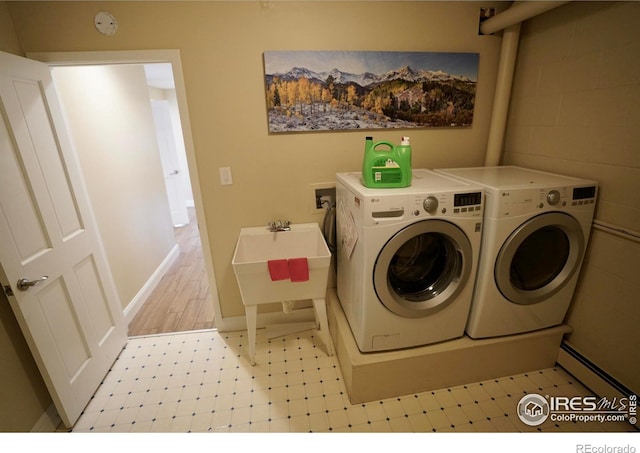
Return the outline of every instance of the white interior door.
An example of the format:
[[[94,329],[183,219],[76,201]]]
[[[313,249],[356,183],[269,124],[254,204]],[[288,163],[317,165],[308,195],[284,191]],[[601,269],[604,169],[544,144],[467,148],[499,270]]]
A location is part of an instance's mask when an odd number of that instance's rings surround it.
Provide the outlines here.
[[[10,294],[8,298],[61,418],[68,427],[72,426],[127,341],[126,324],[97,232],[77,162],[68,139],[48,65],[0,52],[0,239],[1,286]],[[32,283],[17,284],[23,277]]]
[[[152,109],[160,153],[161,163],[163,169],[166,188],[172,220],[174,226],[181,226],[189,223],[189,219],[186,204],[186,198],[182,179],[183,177],[180,167],[176,149],[171,118],[168,101],[156,100],[152,100]]]

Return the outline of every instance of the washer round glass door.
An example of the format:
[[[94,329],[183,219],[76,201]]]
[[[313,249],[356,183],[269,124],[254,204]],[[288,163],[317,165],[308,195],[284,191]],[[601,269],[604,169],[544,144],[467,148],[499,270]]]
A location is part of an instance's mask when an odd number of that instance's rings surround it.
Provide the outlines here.
[[[561,289],[574,274],[581,262],[584,251],[584,236],[578,222],[570,215],[558,212],[551,212],[536,216],[519,226],[505,241],[496,260],[494,272],[496,284],[503,296],[514,303],[524,305],[533,304],[543,301]]]
[[[422,317],[430,315],[444,308],[452,302],[467,283],[472,268],[472,248],[469,240],[462,230],[450,222],[435,219],[422,221],[408,226],[398,232],[384,245],[377,258],[373,273],[376,294],[385,307],[394,313],[404,317]]]

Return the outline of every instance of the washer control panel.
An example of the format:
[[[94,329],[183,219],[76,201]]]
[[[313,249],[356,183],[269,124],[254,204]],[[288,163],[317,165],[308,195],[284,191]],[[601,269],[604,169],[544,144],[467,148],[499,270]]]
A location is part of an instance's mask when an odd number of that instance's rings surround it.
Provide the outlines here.
[[[437,212],[438,204],[439,204],[437,198],[433,196],[429,196],[424,200],[423,205],[425,211],[430,214],[433,214]]]
[[[454,196],[454,213],[465,212],[480,211],[482,207],[482,192],[471,192],[467,193],[456,193]]]
[[[453,193],[449,192],[428,194],[424,195],[416,195],[413,203],[412,212],[413,216],[417,217],[425,214],[430,216],[441,215],[454,215],[478,217],[482,217],[482,210],[483,194],[481,190],[477,192]]]

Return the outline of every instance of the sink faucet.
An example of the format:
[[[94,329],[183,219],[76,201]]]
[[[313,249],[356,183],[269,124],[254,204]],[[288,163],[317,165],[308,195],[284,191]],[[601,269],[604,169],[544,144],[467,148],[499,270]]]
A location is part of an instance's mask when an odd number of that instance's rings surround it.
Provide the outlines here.
[[[271,232],[275,232],[290,231],[290,222],[288,221],[281,221],[280,220],[273,222],[269,222],[268,227],[269,231]]]

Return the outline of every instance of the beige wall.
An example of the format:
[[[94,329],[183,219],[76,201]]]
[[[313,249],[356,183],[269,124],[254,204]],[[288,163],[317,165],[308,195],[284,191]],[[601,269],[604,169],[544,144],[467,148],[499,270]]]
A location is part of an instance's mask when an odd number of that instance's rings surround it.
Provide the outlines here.
[[[2,1],[0,4],[0,50],[17,55],[24,55],[16,34],[14,26],[10,16],[7,2]]]
[[[578,2],[558,8],[523,24],[506,139],[504,162],[598,180],[600,185],[596,219],[630,230],[640,231],[640,76],[640,2]],[[639,295],[640,244],[594,229],[578,287],[567,320],[575,330],[568,340],[577,350],[636,392],[640,391],[640,350],[636,329],[640,322]]]
[[[176,242],[173,231],[148,91],[143,67],[134,65],[112,65],[108,66],[60,67],[53,69],[53,76],[69,130],[79,158],[91,202],[123,309],[130,303],[167,256]]]
[[[269,136],[267,132],[262,53],[266,50],[352,50],[459,51],[480,53],[479,79],[473,128],[461,130],[424,130],[411,132],[414,166],[419,167],[477,165],[483,162],[501,38],[496,36],[478,36],[479,7],[495,3],[435,2],[255,2],[59,2],[11,2],[9,8],[24,52],[147,49],[180,49],[201,189],[223,317],[242,316],[244,312],[231,264],[231,260],[239,229],[244,226],[262,225],[273,219],[285,218],[295,222],[321,221],[321,215],[314,213],[312,183],[333,181],[336,173],[360,168],[365,132],[293,134]],[[115,36],[101,36],[93,27],[93,16],[102,9],[113,13],[120,24]],[[218,167],[232,167],[234,185],[220,186]],[[402,132],[375,132],[374,138],[397,142]]]

